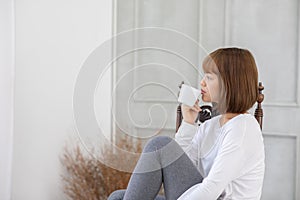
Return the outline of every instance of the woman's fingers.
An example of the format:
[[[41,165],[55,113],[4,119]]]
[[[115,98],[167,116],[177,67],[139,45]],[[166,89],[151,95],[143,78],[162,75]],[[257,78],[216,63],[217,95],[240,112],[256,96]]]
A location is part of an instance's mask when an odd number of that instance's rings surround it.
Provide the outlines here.
[[[182,113],[183,117],[184,120],[189,123],[192,124],[194,123],[198,115],[198,112],[202,111],[201,110],[201,109],[198,104],[197,101],[192,107],[186,106],[188,105],[181,104]]]
[[[196,102],[193,107],[190,107],[186,105],[182,104],[181,107],[183,109],[188,110],[192,110],[196,112],[200,112],[202,110],[199,106],[197,102]]]
[[[190,109],[196,112],[200,112],[197,108],[193,107],[190,108]]]
[[[194,106],[193,105],[193,110],[198,111],[196,112],[200,112],[202,110],[198,104],[197,101]],[[200,100],[196,100],[198,101]]]

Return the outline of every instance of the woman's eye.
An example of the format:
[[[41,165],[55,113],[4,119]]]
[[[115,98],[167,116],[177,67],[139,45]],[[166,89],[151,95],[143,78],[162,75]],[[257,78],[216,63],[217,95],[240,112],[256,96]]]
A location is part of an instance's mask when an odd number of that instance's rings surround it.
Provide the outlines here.
[[[211,77],[210,76],[206,76],[207,81],[208,80],[211,80]]]

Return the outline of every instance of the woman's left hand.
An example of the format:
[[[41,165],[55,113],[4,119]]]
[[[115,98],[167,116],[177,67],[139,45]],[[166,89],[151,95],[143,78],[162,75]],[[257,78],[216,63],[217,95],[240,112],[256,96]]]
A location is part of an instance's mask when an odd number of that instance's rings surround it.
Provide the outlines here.
[[[198,104],[199,102],[199,100],[197,100],[193,107],[190,107],[186,105],[182,104],[181,107],[183,118],[184,121],[191,124],[194,124],[195,121],[198,115],[198,114],[201,110],[201,109]]]

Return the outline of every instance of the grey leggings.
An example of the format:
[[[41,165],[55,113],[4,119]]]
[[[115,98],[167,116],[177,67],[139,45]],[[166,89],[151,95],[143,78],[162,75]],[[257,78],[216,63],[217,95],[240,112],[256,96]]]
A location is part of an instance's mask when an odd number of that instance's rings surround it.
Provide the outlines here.
[[[152,139],[147,143],[131,177],[128,186],[126,190],[118,190],[114,192],[109,196],[108,200],[165,200],[163,199],[171,200],[175,200],[189,188],[197,183],[201,183],[203,179],[196,167],[178,144],[174,140],[169,137],[163,136],[159,136]],[[164,187],[165,197],[158,195],[162,183]]]

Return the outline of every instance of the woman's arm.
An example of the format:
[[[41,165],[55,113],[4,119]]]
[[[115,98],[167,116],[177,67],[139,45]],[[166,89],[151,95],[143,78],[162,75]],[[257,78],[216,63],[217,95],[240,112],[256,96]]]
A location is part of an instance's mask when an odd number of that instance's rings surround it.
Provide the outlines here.
[[[198,163],[198,138],[200,133],[200,127],[199,126],[195,124],[193,125],[183,121],[178,131],[175,135],[175,140],[181,147],[184,151],[189,157],[193,162],[196,166]]]

